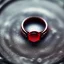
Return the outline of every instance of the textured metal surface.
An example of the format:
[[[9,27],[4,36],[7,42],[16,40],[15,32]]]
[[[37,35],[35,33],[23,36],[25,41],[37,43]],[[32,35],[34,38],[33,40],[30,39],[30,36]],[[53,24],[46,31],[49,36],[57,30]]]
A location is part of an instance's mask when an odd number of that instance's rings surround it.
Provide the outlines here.
[[[39,0],[32,0],[24,1],[20,0],[12,3],[8,6],[1,12],[0,19],[0,51],[3,56],[8,60],[13,63],[18,64],[38,64],[36,63],[45,64],[51,64],[61,59],[64,55],[64,12],[62,8],[55,3],[49,2],[51,1]],[[36,16],[43,17],[47,22],[50,28],[49,34],[48,34],[44,40],[43,39],[41,40],[39,45],[35,47],[31,46],[26,39],[24,39],[22,35],[20,33],[20,27],[23,20],[27,17],[29,17],[30,16]],[[35,28],[33,28],[33,26],[29,28],[29,29],[33,30],[31,29],[35,29],[38,30]]]

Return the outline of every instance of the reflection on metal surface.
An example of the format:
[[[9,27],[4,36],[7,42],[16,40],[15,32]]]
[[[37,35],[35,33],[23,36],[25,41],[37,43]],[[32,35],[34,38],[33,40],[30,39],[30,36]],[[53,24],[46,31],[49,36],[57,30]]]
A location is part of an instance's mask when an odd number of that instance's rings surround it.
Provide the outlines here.
[[[36,63],[44,64],[51,64],[61,59],[64,55],[64,12],[62,8],[55,3],[49,2],[51,1],[41,0],[37,0],[39,1],[34,0],[26,1],[20,0],[12,3],[3,10],[0,16],[0,51],[3,56],[9,61],[15,64],[38,64]],[[21,36],[20,35],[20,29],[21,29],[20,27],[23,20],[27,17],[29,17],[30,16],[37,16],[42,17],[46,20],[49,25],[50,29],[50,31],[46,38],[43,40],[41,42],[38,46],[34,47],[30,46],[28,43],[28,41]]]

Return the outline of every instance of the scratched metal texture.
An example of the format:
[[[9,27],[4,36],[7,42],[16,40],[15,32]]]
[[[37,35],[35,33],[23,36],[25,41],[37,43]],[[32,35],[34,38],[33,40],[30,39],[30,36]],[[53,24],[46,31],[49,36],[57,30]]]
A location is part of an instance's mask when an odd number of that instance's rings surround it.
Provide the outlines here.
[[[2,7],[4,4],[0,6],[2,9],[0,15],[0,51],[1,55],[10,62],[12,62],[14,64],[52,64],[58,61],[64,57],[64,16],[63,1],[58,0],[54,1],[56,0],[52,1],[54,0],[50,1],[52,0],[16,0],[16,1],[9,3],[9,4],[2,8]],[[50,29],[49,32],[46,37],[39,42],[39,43],[41,43],[36,46],[35,47],[30,45],[28,42],[28,40],[24,39],[22,35],[21,33],[20,35],[20,31],[21,27],[20,27],[22,22],[26,17],[30,17],[31,16],[38,16],[44,18],[47,22],[49,26]],[[27,30],[34,30],[32,29],[40,30],[38,29],[39,27],[39,26],[36,28],[32,26],[33,27],[31,27]]]

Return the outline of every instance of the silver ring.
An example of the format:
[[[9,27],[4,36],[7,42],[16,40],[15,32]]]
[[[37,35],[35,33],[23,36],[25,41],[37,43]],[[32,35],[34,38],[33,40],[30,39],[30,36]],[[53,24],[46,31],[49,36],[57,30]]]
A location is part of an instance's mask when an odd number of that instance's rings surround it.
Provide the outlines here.
[[[32,42],[36,42],[40,41],[41,38],[45,36],[44,35],[48,32],[48,24],[47,23],[43,18],[39,17],[29,17],[25,19],[24,19],[21,25],[21,31],[23,35],[24,33],[24,36],[28,38],[28,40]],[[38,22],[42,24],[43,26],[44,24],[44,30],[43,30],[40,32],[35,31],[29,32],[25,29],[25,24],[33,21],[34,19],[34,22]]]

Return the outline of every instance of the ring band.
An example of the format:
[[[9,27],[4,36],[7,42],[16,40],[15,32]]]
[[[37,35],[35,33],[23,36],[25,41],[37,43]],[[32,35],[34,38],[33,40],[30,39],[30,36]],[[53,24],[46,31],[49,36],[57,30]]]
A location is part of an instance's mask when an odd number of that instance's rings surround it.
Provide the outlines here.
[[[28,38],[28,40],[32,42],[36,42],[40,41],[40,40],[48,31],[48,25],[46,21],[40,17],[27,17],[29,18],[24,19],[21,25],[21,31],[23,35],[24,33],[24,36]],[[29,32],[25,29],[25,25],[28,23],[30,23],[31,22],[36,22],[37,24],[37,22],[42,24],[44,26],[44,30],[43,30],[40,32],[35,31]]]

